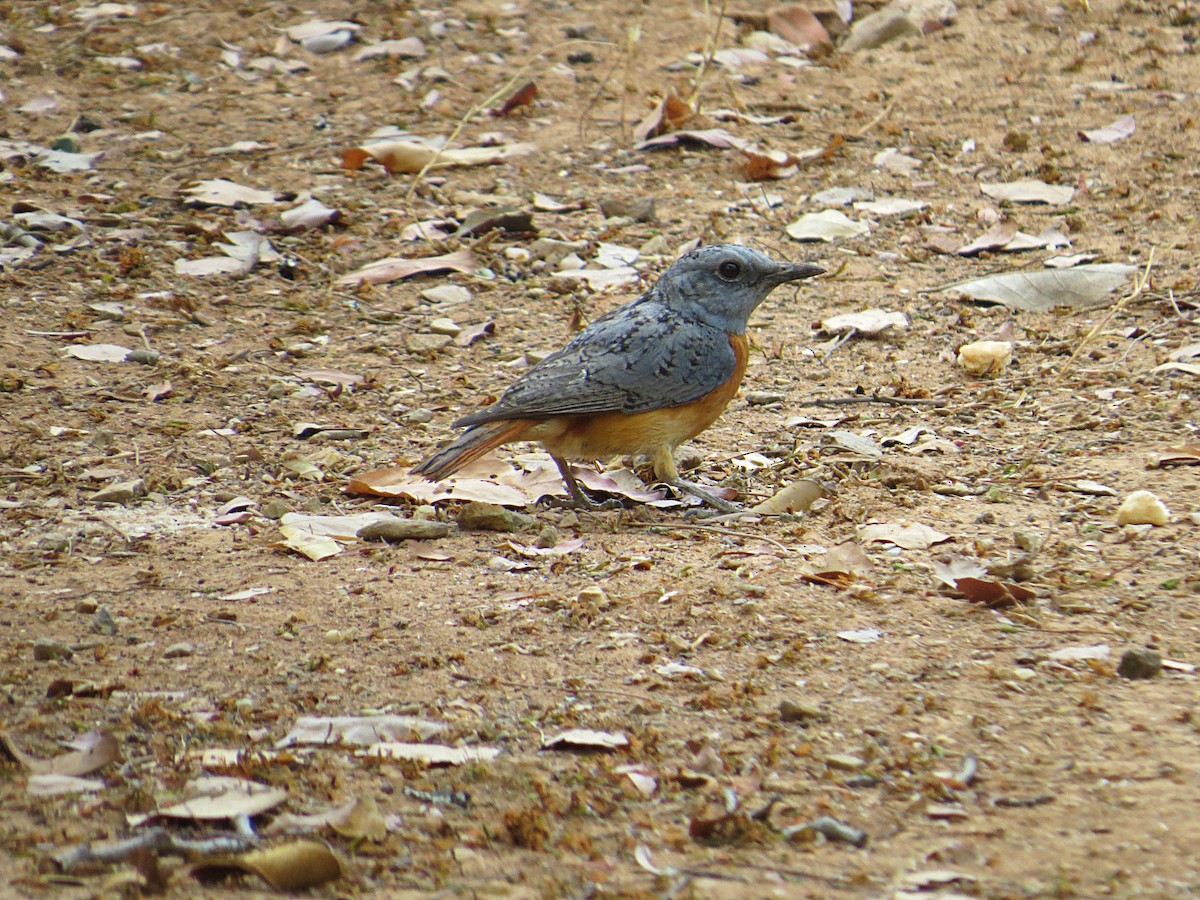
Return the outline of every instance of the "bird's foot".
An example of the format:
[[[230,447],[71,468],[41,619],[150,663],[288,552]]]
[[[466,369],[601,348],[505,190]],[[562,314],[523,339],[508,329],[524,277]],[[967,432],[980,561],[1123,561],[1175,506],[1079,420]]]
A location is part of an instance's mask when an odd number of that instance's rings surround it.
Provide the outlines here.
[[[723,499],[716,496],[695,483],[689,482],[679,477],[666,483],[678,490],[696,497],[721,514],[732,514],[744,512],[744,508],[740,505]]]

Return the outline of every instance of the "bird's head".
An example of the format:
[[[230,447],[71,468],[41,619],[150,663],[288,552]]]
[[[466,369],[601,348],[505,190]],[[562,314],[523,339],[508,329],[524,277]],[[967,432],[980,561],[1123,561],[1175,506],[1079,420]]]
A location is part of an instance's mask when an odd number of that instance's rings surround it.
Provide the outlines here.
[[[666,270],[654,287],[664,303],[730,333],[744,333],[750,315],[774,288],[782,284],[822,274],[825,270],[813,264],[778,262],[749,247],[735,244],[720,244],[702,247],[687,253]]]

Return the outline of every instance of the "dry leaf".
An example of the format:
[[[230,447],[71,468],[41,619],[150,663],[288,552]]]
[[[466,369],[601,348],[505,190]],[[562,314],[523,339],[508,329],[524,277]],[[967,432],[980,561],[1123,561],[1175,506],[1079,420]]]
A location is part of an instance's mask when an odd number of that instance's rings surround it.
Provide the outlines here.
[[[1154,461],[1151,467],[1163,468],[1175,465],[1195,465],[1200,464],[1200,443],[1192,443],[1169,448]]]
[[[284,803],[288,797],[287,790],[247,780],[222,776],[205,776],[191,780],[184,789],[185,800],[160,808],[155,813],[126,815],[130,826],[137,827],[149,821],[164,818],[186,819],[199,821],[230,820],[246,816],[253,817]]]
[[[634,148],[638,150],[647,150],[660,149],[682,145],[706,146],[718,149],[740,149],[750,144],[747,140],[737,137],[723,129],[711,128],[712,129],[677,131],[653,137],[639,143]]]
[[[821,321],[821,329],[828,334],[840,334],[852,331],[861,334],[873,336],[889,329],[904,330],[908,328],[909,320],[904,313],[872,308],[859,312],[831,316]]]
[[[538,152],[537,145],[530,143],[517,143],[505,145],[446,149],[415,141],[399,139],[368,143],[343,152],[343,167],[352,170],[359,169],[368,158],[373,159],[381,164],[389,174],[405,173],[414,174],[420,172],[428,167],[433,169],[446,167],[492,165],[501,163],[513,158]]]
[[[990,609],[1001,609],[1010,607],[1036,597],[1035,592],[1016,584],[972,577],[958,578],[954,587],[969,600],[981,604]]]
[[[767,17],[769,30],[790,43],[803,49],[832,45],[829,34],[816,16],[804,6],[794,4],[770,10]]]
[[[1108,263],[1078,266],[1070,269],[1006,273],[966,281],[933,290],[956,290],[978,300],[995,302],[1016,310],[1043,312],[1059,306],[1084,307],[1095,305],[1128,280],[1129,275],[1137,271],[1137,267],[1125,264]]]
[[[529,81],[519,87],[498,107],[488,111],[490,115],[500,117],[509,115],[515,110],[522,107],[532,107],[538,94],[538,89],[535,82]]]
[[[87,361],[106,362],[124,362],[131,351],[127,348],[118,345],[108,344],[76,344],[64,348],[63,352],[66,356]]]
[[[952,540],[951,536],[923,524],[917,523],[910,525],[882,524],[861,525],[856,528],[858,539],[862,544],[879,543],[891,543],[904,549],[915,550],[924,550],[933,545]]]
[[[866,223],[853,221],[840,211],[831,209],[815,213],[808,213],[786,226],[787,234],[795,240],[804,242],[819,241],[830,242],[836,240],[868,235],[871,229]]]
[[[1136,125],[1134,117],[1129,114],[1118,118],[1107,126],[1097,129],[1079,131],[1079,137],[1082,141],[1097,143],[1107,143],[1119,141],[1129,137],[1136,131]]]
[[[770,498],[755,506],[751,511],[763,515],[778,515],[786,513],[795,513],[809,509],[815,501],[826,496],[826,492],[817,482],[810,480],[800,480],[786,485]]]
[[[692,108],[671,92],[644,118],[634,130],[635,143],[642,143],[648,139],[667,132],[678,130],[696,115]]]
[[[275,817],[263,831],[263,835],[312,833],[328,827],[340,835],[351,840],[365,839],[375,842],[382,842],[387,837],[387,825],[379,806],[372,797],[353,799],[342,805],[312,815],[284,814]]]
[[[1074,195],[1074,187],[1048,184],[1042,181],[1030,180],[1007,183],[981,183],[980,188],[983,193],[995,200],[1016,203],[1023,203],[1056,205],[1064,205],[1070,201]]]
[[[427,740],[446,728],[444,724],[411,716],[395,715],[377,715],[373,716],[303,716],[298,718],[289,733],[275,745],[277,750],[301,744],[327,745],[332,744],[367,745],[382,742],[417,738]]]
[[[439,256],[412,259],[399,257],[385,258],[366,265],[355,271],[339,278],[336,284],[341,285],[356,285],[360,283],[380,284],[408,278],[415,275],[449,271],[471,273],[478,265],[470,250],[460,250]]]
[[[77,749],[46,761],[27,754],[18,747],[10,734],[0,731],[0,748],[34,775],[62,775],[76,777],[89,774],[120,758],[120,746],[116,737],[110,733],[102,731],[88,732],[72,743]]]
[[[277,195],[273,192],[256,189],[223,179],[217,179],[189,183],[180,192],[186,199],[187,206],[211,206],[234,207],[266,204],[275,202]]]
[[[294,892],[317,886],[340,878],[343,874],[341,864],[331,850],[324,844],[308,841],[300,841],[263,850],[257,850],[238,856],[212,858],[193,865],[188,869],[192,877],[203,884],[209,884],[245,873],[257,875],[278,891]]]
[[[565,731],[545,739],[540,748],[544,750],[612,750],[625,748],[630,744],[626,734],[619,732],[610,732],[579,728]]]

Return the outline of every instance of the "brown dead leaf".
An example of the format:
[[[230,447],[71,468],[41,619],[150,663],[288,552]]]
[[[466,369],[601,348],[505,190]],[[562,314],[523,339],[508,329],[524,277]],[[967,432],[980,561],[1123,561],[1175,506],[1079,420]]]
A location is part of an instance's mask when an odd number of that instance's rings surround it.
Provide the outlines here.
[[[389,174],[405,173],[414,174],[426,169],[465,166],[494,165],[515,157],[535,153],[538,148],[534,144],[526,143],[446,149],[411,140],[398,139],[370,143],[343,151],[342,158],[342,167],[353,170],[361,168],[367,159],[373,159],[381,164]]]
[[[72,744],[76,749],[63,755],[46,760],[34,757],[21,750],[8,732],[0,732],[0,748],[34,775],[61,775],[77,777],[91,773],[120,758],[120,747],[116,737],[109,732],[93,731],[82,736]]]
[[[488,111],[491,116],[501,117],[509,115],[516,109],[527,106],[532,107],[539,92],[535,82],[529,81],[519,87],[499,106]]]
[[[1035,597],[1035,592],[1016,584],[972,577],[956,579],[956,588],[970,601],[981,604],[990,609],[1002,609],[1011,607]]]
[[[639,143],[661,134],[678,130],[695,117],[695,112],[690,106],[673,93],[669,93],[639,124],[634,131],[635,141]]]
[[[1163,468],[1179,465],[1195,465],[1200,464],[1200,443],[1191,443],[1169,448],[1152,463],[1152,467]]]
[[[743,148],[734,163],[738,173],[744,180],[754,182],[785,179],[793,175],[799,170],[795,158],[785,151],[768,151]]]
[[[343,874],[341,864],[331,850],[324,844],[312,841],[300,841],[263,850],[256,850],[239,856],[217,857],[192,865],[189,871],[192,877],[203,884],[219,882],[244,873],[257,875],[277,891],[298,891],[317,886],[340,878]]]
[[[819,47],[829,47],[832,43],[830,36],[820,21],[810,10],[798,4],[794,4],[770,10],[767,17],[768,30],[792,44],[804,49]]]

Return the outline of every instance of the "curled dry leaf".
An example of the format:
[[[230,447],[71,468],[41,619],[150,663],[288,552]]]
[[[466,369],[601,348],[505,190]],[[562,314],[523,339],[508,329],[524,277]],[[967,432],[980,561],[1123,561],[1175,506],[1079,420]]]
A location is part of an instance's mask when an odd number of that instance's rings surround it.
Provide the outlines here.
[[[316,198],[311,198],[306,201],[281,213],[279,217],[282,227],[286,230],[292,232],[304,232],[337,222],[341,216],[341,211],[329,207]]]
[[[767,17],[769,30],[795,46],[805,49],[832,45],[830,36],[820,21],[809,9],[798,4],[792,4],[771,10]]]
[[[409,140],[391,140],[369,143],[344,151],[342,164],[345,169],[358,170],[369,158],[381,163],[389,174],[405,173],[414,174],[427,168],[462,167],[499,164],[513,158],[538,152],[538,145],[530,143],[517,143],[505,145],[445,149]]]
[[[110,733],[101,731],[88,732],[72,743],[76,747],[73,751],[51,759],[40,759],[27,754],[18,747],[10,734],[0,731],[0,749],[34,775],[62,775],[76,777],[89,774],[121,758],[118,739]]]
[[[535,82],[529,81],[520,86],[497,107],[488,111],[490,115],[500,117],[505,116],[522,107],[532,107],[538,94],[538,89]]]
[[[1156,468],[1164,468],[1177,465],[1200,465],[1200,443],[1192,443],[1169,448],[1157,457],[1150,466]]]
[[[134,828],[150,821],[165,818],[205,821],[227,820],[258,815],[284,803],[288,797],[287,790],[248,780],[222,776],[204,776],[193,780],[185,786],[184,800],[159,809],[155,813],[126,815],[127,821]]]
[[[299,841],[263,850],[256,850],[237,856],[217,857],[192,865],[189,871],[192,877],[203,884],[210,884],[248,873],[259,877],[277,891],[300,891],[338,879],[343,873],[340,861],[325,844],[311,841]]]
[[[1011,607],[1036,597],[1036,593],[1029,589],[1013,583],[970,577],[958,578],[955,586],[968,600],[981,604],[990,609],[1001,609]]]
[[[466,249],[438,256],[412,259],[400,257],[385,258],[366,265],[355,271],[341,277],[337,281],[337,285],[356,285],[361,283],[380,284],[408,278],[417,275],[448,271],[468,273],[476,269],[477,263],[472,253]]]
[[[787,485],[770,498],[755,506],[752,511],[762,515],[776,515],[799,512],[809,509],[815,501],[826,496],[826,492],[817,482],[810,480],[800,480]]]
[[[330,828],[338,834],[351,840],[365,839],[375,842],[382,842],[387,836],[386,821],[375,800],[371,797],[355,798],[340,806],[310,815],[284,814],[276,817],[263,831],[263,835],[288,834],[304,834]]]
[[[655,136],[680,129],[696,115],[693,109],[673,93],[669,93],[639,124],[634,130],[635,142],[641,143]]]
[[[748,141],[719,128],[677,131],[651,138],[637,144],[635,149],[640,150],[662,149],[681,145],[704,146],[720,149],[740,149],[748,145]]]
[[[735,167],[739,175],[747,181],[756,182],[770,180],[778,180],[790,177],[798,171],[797,159],[785,151],[757,150],[747,146],[741,150],[735,161]]]
[[[630,743],[625,733],[592,730],[579,728],[565,731],[545,739],[540,748],[544,750],[612,750],[626,748]]]

